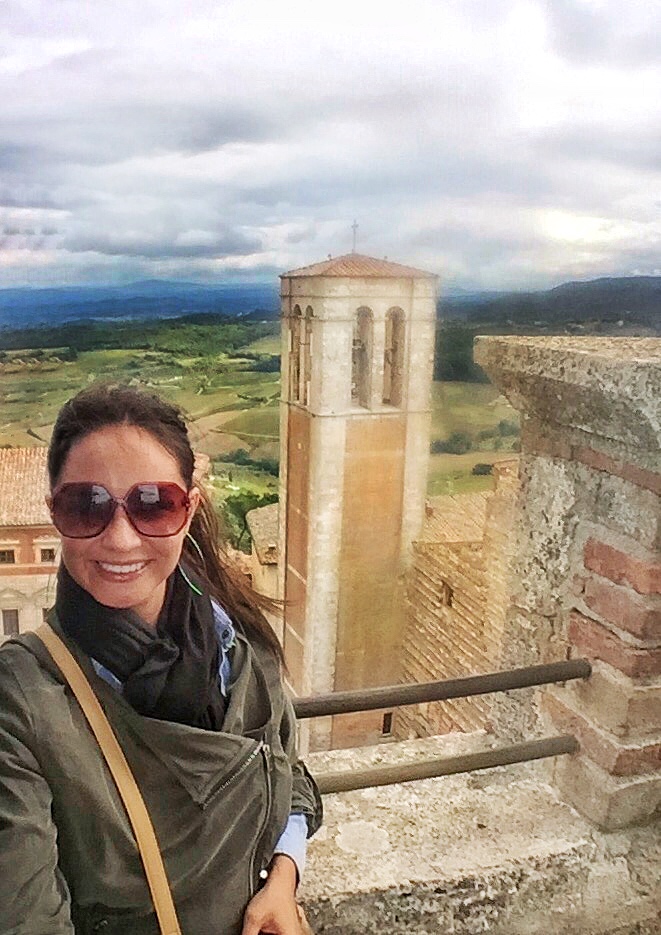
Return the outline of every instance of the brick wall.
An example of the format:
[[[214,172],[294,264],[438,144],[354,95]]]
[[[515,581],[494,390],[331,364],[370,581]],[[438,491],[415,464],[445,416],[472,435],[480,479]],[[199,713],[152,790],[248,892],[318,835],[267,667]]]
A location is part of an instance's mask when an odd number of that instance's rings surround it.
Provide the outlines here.
[[[413,568],[409,578],[406,603],[407,621],[403,654],[402,681],[406,683],[431,681],[487,671],[489,667],[484,633],[485,578],[481,542],[436,544],[419,543],[415,546]],[[471,731],[483,728],[488,712],[487,702],[481,698],[459,699],[399,708],[395,718],[395,735],[402,739],[415,736],[427,736],[454,731]]]
[[[503,621],[509,597],[509,561],[511,554],[511,534],[518,481],[518,461],[510,460],[494,466],[495,489],[486,499],[486,509],[482,513],[474,495],[438,499],[435,509],[446,517],[430,521],[424,540],[415,544],[413,565],[407,584],[406,623],[401,680],[406,683],[433,681],[489,672],[498,669],[502,653]],[[400,739],[459,731],[470,732],[489,726],[492,700],[488,695],[399,708],[395,716],[394,733]],[[461,532],[463,503],[465,511],[465,527],[473,533],[482,533],[481,538],[470,541],[431,541],[435,530],[450,537]]]

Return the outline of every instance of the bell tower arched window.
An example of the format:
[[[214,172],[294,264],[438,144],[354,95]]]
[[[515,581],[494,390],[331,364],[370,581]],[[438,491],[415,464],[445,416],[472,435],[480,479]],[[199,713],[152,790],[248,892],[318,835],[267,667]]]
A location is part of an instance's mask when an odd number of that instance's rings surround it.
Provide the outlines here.
[[[312,344],[313,338],[312,334],[313,310],[311,306],[307,306],[304,319],[302,320],[301,361],[300,365],[301,377],[301,393],[300,400],[304,405],[308,405],[310,401],[310,387],[312,364],[312,355],[313,351]]]
[[[368,408],[370,403],[373,318],[370,308],[362,307],[357,310],[354,321],[352,351],[352,369],[351,396],[352,404]]]
[[[290,321],[289,375],[289,399],[294,402],[300,402],[301,372],[301,348],[302,326],[303,325],[300,306],[295,305],[293,311]]]
[[[385,323],[386,327],[385,331],[383,403],[401,407],[402,399],[405,335],[405,317],[402,308],[393,307],[387,313]]]

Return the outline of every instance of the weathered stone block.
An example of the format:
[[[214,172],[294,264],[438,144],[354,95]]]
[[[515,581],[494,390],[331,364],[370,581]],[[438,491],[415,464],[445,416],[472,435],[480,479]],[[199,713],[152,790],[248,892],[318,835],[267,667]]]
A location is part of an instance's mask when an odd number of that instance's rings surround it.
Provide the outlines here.
[[[653,820],[658,817],[661,809],[661,776],[657,774],[632,777],[614,777],[587,757],[579,754],[557,758],[554,775],[555,783],[561,796],[601,829],[610,831]]]
[[[615,633],[596,621],[575,611],[570,615],[569,638],[574,649],[572,654],[579,657],[583,655],[590,659],[599,659],[612,665],[625,674],[635,678],[653,677],[661,675],[661,649],[640,647],[634,643],[624,643]]]
[[[590,678],[565,683],[564,694],[571,696],[570,705],[583,712],[585,716],[623,741],[644,739],[661,731],[661,679],[646,685],[636,682],[616,669],[599,661],[594,661]]]
[[[584,553],[584,560],[586,568],[618,584],[628,584],[641,594],[661,594],[661,560],[658,555],[650,554],[643,556],[633,555],[591,537],[585,544]]]
[[[640,487],[654,492],[657,496],[661,496],[661,474],[646,469],[634,464],[624,462],[601,451],[596,450],[583,445],[577,445],[572,448],[572,457],[586,465],[600,471],[623,478]]]
[[[640,543],[646,548],[655,551],[661,544],[661,501],[656,494],[620,477],[602,473],[597,473],[583,468],[585,475],[593,475],[588,479],[592,482],[587,484],[589,501],[586,505],[586,510],[594,521],[625,535]]]
[[[661,640],[661,598],[654,596],[642,596],[628,587],[622,587],[600,577],[590,576],[583,580],[581,597],[586,607],[599,617],[642,640]]]
[[[521,441],[522,449],[526,454],[541,457],[557,458],[569,461],[572,457],[572,445],[566,435],[559,432],[546,424],[541,424],[536,420],[532,419],[523,421],[521,425]]]
[[[572,734],[579,740],[582,755],[587,756],[609,773],[616,776],[628,776],[651,772],[661,769],[661,742],[642,743],[624,745],[611,735],[585,717],[583,713],[567,705],[567,698],[562,698],[555,689],[548,689],[542,693],[542,708],[560,732]]]
[[[517,527],[517,553],[512,563],[512,603],[521,609],[549,616],[557,612],[570,581],[571,555],[577,524],[575,471],[565,461],[523,457],[521,465],[521,499],[526,502]]]

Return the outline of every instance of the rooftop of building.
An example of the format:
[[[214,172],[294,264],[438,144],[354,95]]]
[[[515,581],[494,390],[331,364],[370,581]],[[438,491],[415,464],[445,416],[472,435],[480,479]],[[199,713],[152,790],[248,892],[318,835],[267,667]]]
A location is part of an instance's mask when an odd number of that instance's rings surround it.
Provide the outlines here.
[[[405,265],[390,261],[386,258],[380,259],[355,253],[351,253],[323,261],[284,273],[280,278],[329,277],[392,278],[418,278],[433,279],[437,278],[436,274]]]
[[[474,493],[441,495],[429,498],[425,505],[425,518],[418,542],[461,542],[482,541],[486,518],[487,501],[491,495],[490,491]]]
[[[278,502],[251,510],[246,517],[254,548],[261,565],[277,565],[278,521]]]
[[[0,526],[24,526],[51,525],[51,519],[45,500],[47,489],[47,470],[46,465],[47,449],[43,447],[0,448]]]

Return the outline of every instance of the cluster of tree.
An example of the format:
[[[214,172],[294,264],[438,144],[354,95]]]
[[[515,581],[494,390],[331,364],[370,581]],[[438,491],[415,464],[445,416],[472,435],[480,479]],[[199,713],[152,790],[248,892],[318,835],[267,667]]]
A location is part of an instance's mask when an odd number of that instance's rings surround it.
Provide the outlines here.
[[[242,466],[248,466],[263,472],[277,477],[279,474],[279,462],[277,458],[255,458],[248,452],[244,449],[236,449],[227,453],[215,457],[215,462],[226,463]]]
[[[434,439],[431,443],[430,448],[431,454],[443,453],[460,454],[464,454],[471,450],[473,446],[473,439],[469,433],[461,431],[454,431],[445,439]]]
[[[489,448],[501,449],[504,439],[517,437],[520,433],[519,425],[513,420],[501,419],[495,427],[481,430],[475,436],[466,431],[455,430],[446,438],[433,440],[430,445],[430,452],[434,454],[443,453],[464,454],[474,449],[481,450],[487,443]],[[518,447],[516,443],[510,447],[514,450]]]
[[[490,381],[485,373],[473,360],[473,342],[475,335],[481,330],[456,321],[440,321],[437,325],[435,340],[434,380],[486,383]]]
[[[279,324],[275,321],[254,321],[221,315],[207,315],[203,322],[191,321],[185,316],[179,319],[119,321],[81,321],[43,327],[4,330],[0,332],[0,347],[7,350],[25,348],[58,348],[66,346],[77,351],[109,349],[135,349],[194,357],[204,357],[232,351],[261,338],[277,333]]]
[[[252,510],[278,501],[278,493],[270,493],[260,494],[248,489],[243,489],[238,492],[227,497],[224,501],[222,507],[222,517],[224,521],[225,530],[230,542],[235,548],[249,551],[250,545],[248,533],[247,514]]]
[[[251,371],[262,372],[273,372],[280,373],[281,359],[280,355],[243,351],[230,351],[227,356],[236,359],[244,359],[250,364],[245,368]]]

